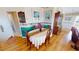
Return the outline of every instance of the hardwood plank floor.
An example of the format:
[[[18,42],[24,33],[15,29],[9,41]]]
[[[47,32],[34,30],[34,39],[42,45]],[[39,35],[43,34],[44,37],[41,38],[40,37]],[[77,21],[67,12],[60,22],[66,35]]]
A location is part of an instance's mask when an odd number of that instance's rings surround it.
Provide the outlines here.
[[[48,45],[46,47],[44,43],[41,47],[40,45],[40,49],[39,47],[38,51],[75,51],[71,46],[71,42],[70,41],[67,37],[68,33],[70,32],[66,30],[62,30],[62,32],[61,33],[57,35],[53,35],[50,39],[50,44],[46,44]],[[27,46],[27,44],[25,43],[27,43],[26,39],[24,39],[20,37],[15,37],[11,39],[9,39],[9,40],[4,42],[0,42],[0,50],[3,51],[37,51],[37,50],[35,47],[34,46],[33,44],[31,49],[28,48],[31,46]],[[37,34],[37,33],[36,32],[36,34]]]

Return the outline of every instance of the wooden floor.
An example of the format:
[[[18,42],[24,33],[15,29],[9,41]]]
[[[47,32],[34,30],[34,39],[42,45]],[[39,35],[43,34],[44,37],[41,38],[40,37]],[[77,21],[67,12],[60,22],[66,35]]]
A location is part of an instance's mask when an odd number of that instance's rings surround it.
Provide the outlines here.
[[[75,51],[71,46],[71,42],[67,40],[70,40],[66,38],[69,32],[70,31],[63,30],[60,34],[56,35],[53,35],[50,40],[50,44],[46,44],[48,45],[46,47],[44,43],[41,47],[40,45],[40,48],[37,50],[34,46],[34,44],[31,49],[29,49],[29,45],[28,47],[26,43],[28,42],[26,40],[20,37],[15,37],[8,40],[4,42],[0,42],[0,50],[3,51]]]

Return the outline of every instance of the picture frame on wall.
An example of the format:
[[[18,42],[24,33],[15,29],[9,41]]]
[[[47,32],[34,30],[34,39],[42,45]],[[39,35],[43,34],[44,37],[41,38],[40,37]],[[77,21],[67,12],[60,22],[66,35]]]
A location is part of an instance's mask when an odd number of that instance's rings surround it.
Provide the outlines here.
[[[18,11],[19,22],[22,23],[26,23],[25,14],[24,12],[20,11],[19,13]]]

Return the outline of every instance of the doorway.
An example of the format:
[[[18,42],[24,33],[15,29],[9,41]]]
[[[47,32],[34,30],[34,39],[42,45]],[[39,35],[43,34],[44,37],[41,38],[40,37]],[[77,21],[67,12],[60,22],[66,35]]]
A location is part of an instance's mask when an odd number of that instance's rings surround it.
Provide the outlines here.
[[[8,15],[11,26],[14,34],[14,36],[20,36],[20,30],[19,23],[17,15],[17,12],[8,12]]]

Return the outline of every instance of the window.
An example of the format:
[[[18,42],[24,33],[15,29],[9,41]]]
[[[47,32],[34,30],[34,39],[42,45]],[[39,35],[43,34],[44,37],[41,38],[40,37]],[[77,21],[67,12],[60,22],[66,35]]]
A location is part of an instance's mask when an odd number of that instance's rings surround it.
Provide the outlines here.
[[[78,29],[79,29],[79,16],[76,16],[76,18],[74,22],[74,26]]]
[[[40,16],[38,11],[34,11],[34,18],[39,18]]]

